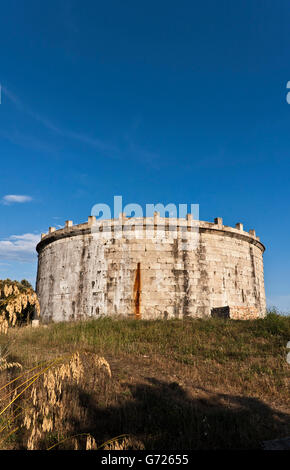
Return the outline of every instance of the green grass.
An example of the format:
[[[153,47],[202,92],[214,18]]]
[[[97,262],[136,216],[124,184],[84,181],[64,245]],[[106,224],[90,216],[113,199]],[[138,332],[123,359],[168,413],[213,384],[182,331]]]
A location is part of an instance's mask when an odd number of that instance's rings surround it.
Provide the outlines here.
[[[178,361],[190,360],[193,356],[223,361],[229,359],[244,360],[250,357],[259,357],[285,354],[286,343],[290,338],[290,318],[271,314],[265,318],[253,321],[236,321],[216,319],[202,320],[171,320],[167,321],[159,320],[152,321],[118,320],[108,318],[72,323],[62,323],[52,324],[47,327],[33,330],[29,329],[23,330],[20,341],[30,347],[46,347],[50,350],[57,349],[72,349],[77,348],[109,354],[148,354],[155,353],[173,357]]]

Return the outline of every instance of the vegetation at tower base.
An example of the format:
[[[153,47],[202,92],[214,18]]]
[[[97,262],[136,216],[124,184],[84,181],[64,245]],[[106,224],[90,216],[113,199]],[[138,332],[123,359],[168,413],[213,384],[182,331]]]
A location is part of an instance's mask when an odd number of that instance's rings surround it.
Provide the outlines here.
[[[147,320],[102,318],[95,320],[54,323],[37,328],[17,327],[9,329],[7,335],[0,335],[0,346],[8,340],[14,343],[11,359],[22,364],[22,370],[5,370],[0,375],[1,410],[3,405],[3,392],[12,392],[18,384],[17,380],[3,389],[4,385],[25,373],[30,377],[38,371],[48,368],[30,388],[17,399],[10,410],[10,421],[0,422],[0,434],[1,448],[13,449],[30,448],[78,449],[97,448],[114,437],[122,436],[103,447],[117,449],[177,450],[188,449],[246,449],[261,448],[261,442],[290,436],[289,391],[290,367],[286,360],[286,345],[290,338],[290,318],[272,312],[262,319],[243,321],[219,318],[170,320]],[[5,440],[1,440],[1,431],[5,426]]]

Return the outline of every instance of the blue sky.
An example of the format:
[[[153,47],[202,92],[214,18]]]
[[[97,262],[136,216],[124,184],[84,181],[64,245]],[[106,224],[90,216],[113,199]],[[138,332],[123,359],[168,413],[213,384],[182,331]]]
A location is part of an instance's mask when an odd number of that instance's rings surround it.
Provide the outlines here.
[[[36,268],[35,244],[41,232],[46,232],[49,226],[62,226],[67,218],[79,223],[86,220],[94,204],[102,202],[112,205],[114,195],[122,195],[124,203],[191,203],[200,204],[200,219],[211,221],[219,215],[227,226],[242,221],[246,230],[254,228],[266,246],[264,259],[266,293],[269,305],[275,305],[283,311],[290,311],[289,182],[290,158],[290,105],[286,102],[287,84],[290,79],[290,6],[288,1],[249,0],[157,1],[56,1],[44,2],[12,0],[1,5],[0,30],[1,57],[0,66],[1,97],[0,114],[0,217],[0,278],[27,279],[34,283]]]

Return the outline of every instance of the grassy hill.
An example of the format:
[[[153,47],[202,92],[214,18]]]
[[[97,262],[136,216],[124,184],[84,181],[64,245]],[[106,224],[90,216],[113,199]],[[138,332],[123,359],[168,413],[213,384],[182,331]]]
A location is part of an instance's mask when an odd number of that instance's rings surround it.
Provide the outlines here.
[[[82,322],[53,324],[35,329],[28,327],[10,329],[8,335],[0,335],[0,344],[10,343],[11,360],[21,363],[25,370],[45,361],[78,351],[83,357],[85,372],[79,384],[62,395],[67,418],[65,426],[47,432],[38,447],[45,448],[52,442],[58,442],[66,436],[84,433],[91,433],[98,445],[115,436],[126,434],[125,448],[166,449],[243,449],[260,448],[262,441],[290,435],[289,381],[290,375],[290,366],[286,361],[286,345],[290,338],[290,318],[271,314],[264,319],[252,321],[234,321],[217,319],[197,320],[142,321],[115,319],[101,319]],[[91,358],[93,354],[104,357],[110,365],[112,376],[96,373]],[[21,429],[2,444],[2,448],[25,448],[25,432]],[[72,448],[72,440],[67,440],[63,446]]]

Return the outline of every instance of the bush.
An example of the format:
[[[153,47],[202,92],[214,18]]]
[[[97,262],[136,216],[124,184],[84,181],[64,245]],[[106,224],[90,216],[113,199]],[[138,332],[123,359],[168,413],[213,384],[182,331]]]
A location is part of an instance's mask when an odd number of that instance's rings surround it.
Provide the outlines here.
[[[39,303],[36,294],[27,280],[23,280],[20,282],[16,281],[12,281],[9,279],[4,280],[0,280],[0,333],[6,333],[9,325],[12,326],[26,322],[28,323],[31,319],[35,312],[39,315]]]

